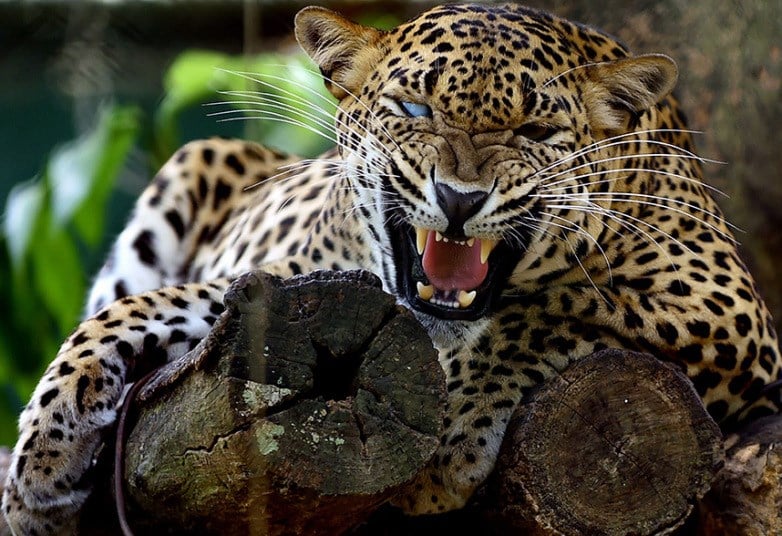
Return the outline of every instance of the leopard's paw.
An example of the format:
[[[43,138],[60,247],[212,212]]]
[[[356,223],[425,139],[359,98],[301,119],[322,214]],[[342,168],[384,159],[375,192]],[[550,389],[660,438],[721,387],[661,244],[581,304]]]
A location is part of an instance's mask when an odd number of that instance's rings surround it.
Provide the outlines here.
[[[36,389],[29,403],[20,417],[20,434],[13,453],[3,497],[3,512],[15,534],[66,534],[71,532],[71,524],[89,495],[92,484],[90,476],[94,456],[102,438],[102,431],[114,421],[116,416],[115,404],[121,393],[121,385],[118,381],[106,386],[106,376],[82,374],[73,366],[73,380],[51,374],[51,368]],[[69,365],[63,366],[61,361],[59,367],[67,372]]]
[[[73,523],[90,492],[91,484],[89,477],[95,451],[101,441],[100,428],[82,422],[79,426],[64,417],[60,423],[61,412],[56,411],[51,413],[36,412],[32,422],[38,425],[22,428],[22,434],[14,450],[3,496],[3,513],[15,534],[64,534],[73,533]]]

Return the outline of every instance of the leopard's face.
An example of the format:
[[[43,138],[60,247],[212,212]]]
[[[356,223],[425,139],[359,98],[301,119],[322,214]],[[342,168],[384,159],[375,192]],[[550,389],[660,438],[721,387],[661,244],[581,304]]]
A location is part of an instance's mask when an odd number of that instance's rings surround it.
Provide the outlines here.
[[[299,40],[321,67],[334,94],[341,99],[336,121],[341,151],[356,185],[358,210],[367,221],[385,284],[430,327],[448,331],[455,321],[475,322],[493,311],[504,294],[544,274],[565,269],[596,246],[593,211],[573,209],[574,203],[589,203],[589,193],[611,190],[610,181],[597,180],[602,171],[617,169],[621,152],[636,149],[631,145],[594,144],[617,135],[619,140],[639,125],[638,117],[666,96],[676,80],[675,64],[662,55],[630,58],[623,47],[603,34],[526,8],[459,5],[436,8],[391,31],[380,32],[328,18],[329,12],[318,10],[316,20],[307,9],[297,20]],[[556,231],[563,228],[579,231],[563,242]]]

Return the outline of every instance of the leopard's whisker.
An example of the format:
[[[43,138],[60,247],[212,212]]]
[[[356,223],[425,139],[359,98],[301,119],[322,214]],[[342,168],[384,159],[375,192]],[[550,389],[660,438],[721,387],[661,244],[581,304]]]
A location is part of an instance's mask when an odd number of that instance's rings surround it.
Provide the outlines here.
[[[223,69],[219,69],[231,74],[239,76],[263,86],[269,87],[283,94],[287,95],[296,102],[301,102],[301,97],[295,93],[277,86],[260,78],[266,78],[290,84],[309,92],[323,102],[337,109],[338,105],[331,99],[312,88],[299,82],[278,76],[265,73],[253,73]],[[370,113],[380,126],[382,131],[392,143],[396,143],[382,124],[370,110]],[[367,135],[374,137],[367,126],[356,120],[352,122],[357,126]],[[337,124],[342,124],[347,130],[356,130],[336,118]],[[365,103],[361,102],[357,97],[354,98],[364,107],[369,110]],[[336,138],[333,143],[340,145],[340,141]],[[312,72],[303,67],[296,67],[300,68],[306,72]],[[279,65],[280,67],[291,68],[291,66],[283,65]],[[377,139],[378,144],[382,147],[382,143]]]
[[[332,122],[334,118],[332,113],[327,111],[295,94],[292,95],[280,94],[268,91],[246,90],[230,90],[217,92],[221,95],[243,99],[251,99],[252,102],[265,103],[272,103],[280,105],[285,105],[290,111],[300,114],[307,114],[308,117],[317,119],[327,125],[333,130]],[[248,102],[244,101],[223,100],[223,101],[206,103],[205,106],[215,106],[227,103],[238,103],[242,104]]]
[[[691,248],[669,233],[664,231],[652,223],[625,213],[597,205],[588,206],[580,205],[561,205],[552,208],[563,208],[569,210],[585,212],[591,212],[605,216],[630,230],[634,230],[640,233],[643,237],[647,239],[647,243],[655,244],[668,259],[676,272],[678,273],[679,268],[670,256],[669,252],[664,249],[662,244],[652,235],[640,227],[643,226],[650,228],[653,232],[657,232],[667,239],[673,242],[682,249],[694,255],[698,255]]]
[[[602,252],[608,266],[609,280],[612,280],[610,265],[604,251],[593,237],[585,230],[573,222],[552,213],[541,212],[541,214],[551,218],[547,223],[564,231],[573,232],[586,237],[592,240]],[[602,298],[607,301],[605,297],[597,285],[579,257],[575,247],[568,238],[567,233],[561,233],[561,238],[567,245],[580,268],[589,283]],[[555,223],[553,219],[564,221],[567,225]]]
[[[656,239],[647,231],[640,228],[635,222],[643,223],[647,225],[652,231],[659,232],[671,240],[684,250],[693,253],[691,249],[679,240],[675,238],[669,233],[664,232],[656,226],[647,222],[618,211],[603,208],[598,206],[599,212],[636,235],[643,237],[647,244],[652,244],[660,251],[667,260],[680,282],[681,281],[680,266],[674,262],[670,252],[666,250],[661,242]],[[627,219],[631,220],[628,223]]]
[[[684,129],[669,129],[648,129],[626,133],[610,137],[590,144],[567,155],[540,169],[535,171],[528,179],[533,178],[539,174],[549,171],[590,153],[598,151],[605,146],[618,140],[626,140],[635,136],[663,133],[673,133],[700,134],[699,131]],[[672,145],[672,148],[676,148],[679,150],[689,152],[682,148]],[[652,140],[645,138],[640,139],[646,141]]]
[[[579,207],[580,211],[592,216],[602,215],[607,217],[636,236],[641,236],[645,239],[647,243],[653,244],[661,248],[659,242],[650,234],[631,222],[624,221],[620,216],[626,216],[622,213],[607,210],[602,207],[596,205],[594,206],[585,206]],[[662,250],[669,260],[673,264],[672,260],[666,251]],[[601,221],[598,217],[598,221],[605,227],[606,223]],[[621,232],[616,231],[621,237]]]
[[[208,113],[208,117],[215,117],[233,115],[241,116],[228,118],[222,117],[217,122],[223,122],[233,120],[242,120],[257,119],[273,121],[279,123],[291,125],[308,130],[337,145],[341,143],[332,127],[322,119],[306,113],[297,108],[275,101],[269,100],[265,102],[243,101],[227,101],[215,103],[211,103],[207,105],[231,105],[246,104],[257,105],[259,108],[236,108]],[[314,125],[296,117],[303,117],[312,121]],[[347,147],[354,150],[359,150],[359,147]],[[280,112],[270,111],[277,108]],[[317,127],[323,127],[322,131]]]
[[[210,116],[222,116],[239,115],[239,117],[221,117],[216,121],[221,122],[244,121],[252,119],[274,121],[302,128],[320,136],[331,142],[336,143],[336,139],[321,131],[311,125],[299,120],[294,119],[286,115],[266,110],[248,109],[235,109],[211,113]]]
[[[624,180],[624,176],[605,179],[552,188],[542,187],[538,192],[534,192],[528,195],[542,199],[555,199],[568,195],[595,200],[599,196],[605,196],[601,201],[610,201],[612,197],[618,199],[632,197],[657,200],[661,202],[668,202],[689,208],[712,218],[738,232],[743,232],[742,229],[726,220],[723,216],[716,212],[711,211],[697,205],[673,198],[651,194],[645,194],[638,192],[626,192],[613,190],[609,191],[596,191],[596,192],[581,190],[577,192],[571,191],[575,188],[581,189],[596,185],[616,182]],[[596,172],[575,176],[574,179],[586,178],[596,176],[602,176],[615,173],[644,171],[642,168],[623,168],[605,172]],[[655,171],[655,174],[683,179],[688,179],[678,174],[669,172]]]
[[[536,232],[541,236],[545,235],[553,238],[557,238],[557,235],[547,228],[544,223],[540,221],[535,217],[528,214],[515,217],[514,221]],[[526,249],[528,245],[523,239],[523,237],[518,237],[519,244]],[[532,240],[531,243],[538,247],[538,240]],[[509,231],[516,232],[515,228],[511,227]]]
[[[556,201],[569,202],[573,202],[586,201],[590,203],[594,203],[600,201],[609,202],[617,199],[623,203],[633,204],[652,207],[661,208],[686,217],[712,230],[722,238],[734,244],[738,245],[738,241],[728,233],[703,219],[687,211],[666,204],[653,202],[646,199],[636,199],[629,196],[622,196],[620,193],[615,195],[606,195],[605,197],[589,196],[585,197],[566,194],[558,197]],[[713,213],[692,205],[683,202],[679,202],[684,206],[690,208],[694,211],[704,213],[713,216]],[[665,201],[672,201],[666,198]],[[635,194],[640,196],[643,194]]]
[[[587,231],[579,226],[578,224],[558,215],[548,212],[541,212],[541,214],[549,217],[551,219],[546,223],[564,230],[575,231],[580,235],[584,236],[594,244],[601,254],[606,264],[609,281],[613,281],[612,271],[609,260],[604,249],[595,237],[594,237]],[[555,223],[553,220],[565,222],[564,224]],[[582,270],[586,271],[584,267],[579,260]],[[575,257],[577,258],[575,250],[573,252]],[[567,225],[573,226],[568,228]]]
[[[279,101],[272,98],[258,97],[251,100],[229,100],[218,102],[208,103],[204,106],[252,106],[252,108],[234,108],[208,113],[207,117],[217,117],[235,114],[249,113],[256,114],[260,113],[268,115],[260,117],[279,123],[292,124],[290,120],[296,120],[296,126],[306,128],[313,132],[317,131],[319,136],[337,145],[337,137],[332,125],[323,118],[310,113],[290,104]],[[279,110],[279,114],[270,110]]]
[[[595,144],[591,150],[584,153],[594,152],[611,147],[620,147],[628,145],[648,145],[671,149],[676,152],[672,153],[665,153],[665,156],[674,157],[689,157],[704,164],[726,165],[726,162],[701,156],[680,146],[660,140],[652,138],[624,139],[618,140],[614,138],[610,138],[599,145]],[[689,133],[692,131],[685,131],[684,132]],[[640,153],[634,153],[630,156]]]
[[[670,158],[674,156],[666,153],[638,153],[638,154],[609,157],[584,163],[558,172],[550,175],[546,175],[538,184],[543,187],[551,189],[555,186],[576,180],[580,178],[610,173],[627,172],[648,173],[674,177],[703,187],[721,195],[727,197],[727,194],[715,187],[699,179],[672,172],[652,169],[644,167],[632,168],[625,167],[614,169],[602,170],[585,174],[579,174],[563,178],[553,182],[546,182],[551,179],[561,177],[579,169],[590,168],[600,164],[637,159],[642,160],[646,158],[663,157]],[[684,159],[701,158],[683,155],[676,155],[676,157]]]
[[[311,159],[301,160],[288,164],[277,167],[278,172],[259,180],[256,182],[244,187],[245,191],[250,190],[266,183],[277,181],[281,184],[283,184],[299,177],[304,172],[309,170],[312,165],[322,165],[326,168],[331,168],[338,170],[344,168],[344,163],[337,161],[326,159],[315,158]],[[321,178],[326,180],[333,175],[328,175]]]
[[[303,66],[292,66],[284,64],[277,64],[278,67],[289,69],[293,68],[300,69],[311,74],[315,74],[322,79],[327,81],[340,89],[350,96],[369,113],[371,118],[379,128],[382,133],[386,135],[389,141],[394,144],[396,149],[400,149],[394,138],[382,123],[373,110],[356,95],[343,85],[319,72],[307,68]],[[309,91],[322,100],[328,103],[337,109],[338,105],[337,103],[306,85],[278,76],[265,73],[251,73],[236,71],[227,71],[244,77],[250,80],[261,84],[265,83],[257,78],[263,77],[294,85],[303,89]],[[363,124],[359,124],[365,131],[369,132],[367,127]]]
[[[286,91],[282,95],[271,92],[263,92],[247,90],[243,91],[232,90],[220,92],[221,94],[249,98],[260,103],[289,111],[294,114],[304,116],[324,127],[330,134],[335,135],[333,123],[357,134],[366,137],[366,141],[373,142],[373,147],[383,152],[388,152],[379,139],[364,125],[354,119],[350,124],[324,109],[294,93]],[[206,104],[213,106],[227,103],[232,104],[247,104],[247,101],[225,101]],[[260,82],[274,89],[276,87],[265,82]],[[303,109],[310,109],[319,114],[307,112]],[[353,126],[361,128],[361,133]]]
[[[386,135],[388,139],[394,146],[396,150],[401,150],[394,137],[388,130],[383,123],[377,116],[375,112],[361,99],[342,84],[326,76],[319,71],[308,69],[302,66],[301,68],[308,72],[316,74],[336,87],[343,91],[352,98],[366,111],[382,133]]]

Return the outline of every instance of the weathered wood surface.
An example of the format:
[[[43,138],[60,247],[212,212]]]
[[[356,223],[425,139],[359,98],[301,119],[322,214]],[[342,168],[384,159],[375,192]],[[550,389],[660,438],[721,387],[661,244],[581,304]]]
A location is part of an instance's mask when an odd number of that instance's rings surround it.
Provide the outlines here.
[[[443,374],[428,337],[412,316],[382,292],[371,273],[324,273],[282,281],[263,274],[246,275],[225,295],[227,308],[208,337],[185,358],[162,369],[134,395],[135,423],[124,443],[124,501],[135,534],[301,534],[408,535],[468,531],[490,534],[524,533],[530,536],[652,534],[755,536],[782,532],[782,416],[754,423],[723,446],[722,436],[687,379],[674,367],[641,353],[607,349],[577,362],[535,391],[528,402],[513,414],[494,474],[464,510],[440,516],[410,518],[382,504],[424,467],[439,442],[445,397]],[[84,515],[83,534],[118,534],[110,503],[109,479],[104,476]],[[110,473],[104,457],[95,474]]]
[[[206,534],[338,534],[359,523],[419,471],[437,447],[444,404],[444,377],[428,337],[416,320],[379,289],[374,275],[350,273],[297,278],[283,282],[262,274],[245,276],[226,295],[227,310],[208,338],[184,361],[169,367],[138,394],[141,414],[126,443],[126,496],[131,524],[141,533],[170,531]]]
[[[373,275],[325,274],[283,282],[261,274],[246,276],[226,297],[227,310],[206,340],[180,362],[167,366],[140,390],[133,405],[141,413],[125,444],[125,501],[135,534],[301,534],[408,535],[471,531],[487,534],[523,533],[534,536],[593,534],[761,535],[782,533],[782,416],[755,422],[725,444],[687,379],[674,367],[643,354],[611,349],[583,359],[539,388],[513,416],[494,474],[465,509],[445,515],[411,518],[383,504],[422,468],[438,444],[444,401],[443,375],[427,336],[411,316],[380,291]],[[105,462],[95,472],[104,476],[83,517],[82,534],[118,534]]]
[[[731,435],[726,442],[727,453],[725,466],[719,473],[710,491],[699,504],[700,520],[698,536],[719,536],[724,535],[751,536],[782,535],[782,415],[762,419],[752,424],[739,434]]]
[[[706,493],[723,458],[721,432],[706,411],[690,383],[679,370],[646,354],[615,350],[604,350],[573,364],[560,376],[552,379],[534,394],[528,404],[516,412],[506,435],[494,478],[489,485],[487,506],[499,529],[533,535],[623,534],[667,534],[683,524],[698,499]]]

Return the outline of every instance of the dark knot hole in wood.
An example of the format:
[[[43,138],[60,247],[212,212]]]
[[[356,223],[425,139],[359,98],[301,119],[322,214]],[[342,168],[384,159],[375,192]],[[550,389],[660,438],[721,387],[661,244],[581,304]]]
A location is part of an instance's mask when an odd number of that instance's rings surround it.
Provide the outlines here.
[[[333,353],[326,345],[318,344],[313,344],[316,351],[316,362],[313,377],[314,383],[311,398],[322,396],[325,400],[340,401],[355,397],[358,389],[358,372],[363,359],[361,354],[351,353],[341,355]]]

